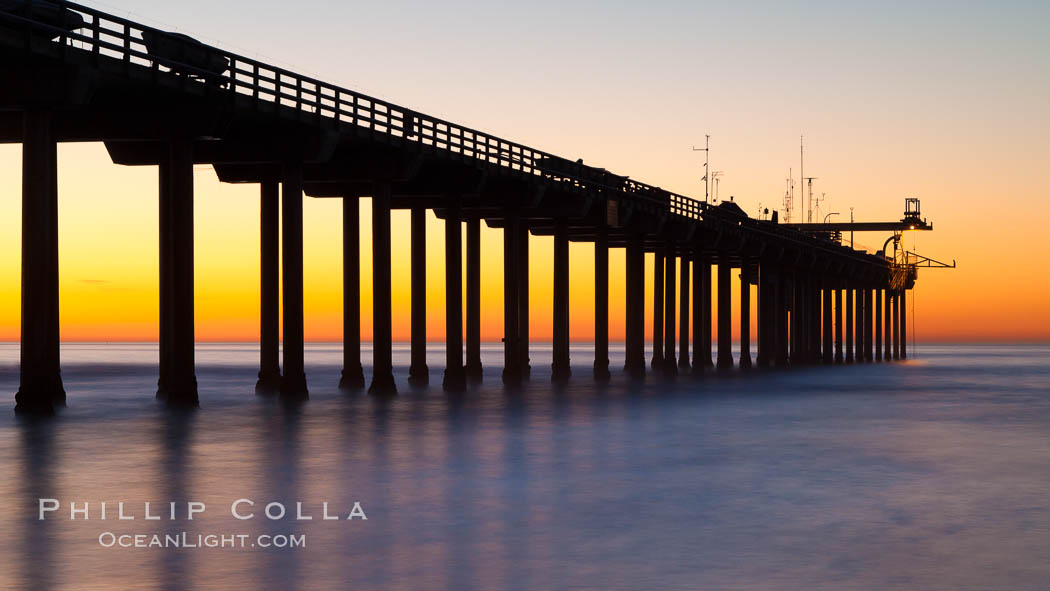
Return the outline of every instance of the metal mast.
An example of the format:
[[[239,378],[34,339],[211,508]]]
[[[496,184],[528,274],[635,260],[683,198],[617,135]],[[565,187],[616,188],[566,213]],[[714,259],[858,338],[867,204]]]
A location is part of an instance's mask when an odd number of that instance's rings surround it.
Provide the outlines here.
[[[702,179],[705,184],[705,194],[704,201],[705,203],[709,202],[709,143],[710,135],[705,135],[705,148],[700,149],[693,147],[693,151],[704,151],[705,153],[704,174]]]

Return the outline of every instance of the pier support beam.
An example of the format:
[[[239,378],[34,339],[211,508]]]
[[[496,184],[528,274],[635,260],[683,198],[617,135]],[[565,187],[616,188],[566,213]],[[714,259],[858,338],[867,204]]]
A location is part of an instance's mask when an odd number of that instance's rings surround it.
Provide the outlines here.
[[[818,363],[820,359],[820,302],[816,276],[808,271],[805,276],[804,291],[806,334],[805,347],[807,363]]]
[[[373,187],[372,206],[373,272],[373,377],[368,391],[372,394],[381,395],[395,394],[397,390],[392,371],[392,306],[391,267],[391,188],[389,184],[376,182]]]
[[[770,323],[771,317],[771,294],[772,289],[770,285],[767,266],[764,262],[760,262],[758,273],[757,296],[757,357],[756,362],[759,367],[768,367],[770,363],[770,337],[775,332]]]
[[[813,351],[812,342],[813,338],[812,307],[812,290],[809,272],[799,272],[799,286],[800,308],[799,320],[800,328],[800,350],[802,362],[808,364],[813,362]]]
[[[775,330],[774,339],[775,363],[777,367],[786,367],[789,362],[788,345],[789,341],[788,326],[788,308],[787,304],[789,295],[787,274],[782,269],[772,273],[772,283],[774,287],[774,314],[773,321]]]
[[[857,335],[860,341],[857,345],[858,349],[857,358],[862,360],[866,363],[875,359],[871,354],[871,291],[866,287],[860,291],[864,304],[860,311],[860,324],[861,328]]]
[[[410,384],[422,386],[429,383],[429,369],[426,362],[426,319],[427,315],[426,306],[426,209],[422,207],[413,207],[410,214],[410,271],[411,311],[410,315],[411,325],[410,329],[411,335],[409,380]]]
[[[695,254],[694,287],[694,314],[695,318],[694,323],[699,331],[694,338],[694,352],[693,366],[695,372],[702,373],[703,369],[713,367],[712,348],[712,332],[711,267],[710,260],[702,254],[702,249],[698,247]]]
[[[891,327],[893,334],[893,360],[900,360],[900,302],[899,291],[893,293],[891,306],[890,306],[892,318],[891,323]]]
[[[803,325],[802,320],[803,313],[802,306],[801,273],[797,270],[791,275],[791,286],[790,291],[786,294],[790,303],[790,350],[789,357],[792,364],[799,365],[803,363],[802,346]]]
[[[864,320],[865,326],[864,330],[865,342],[865,360],[868,362],[874,362],[874,339],[875,297],[875,291],[868,286],[865,290],[865,307]]]
[[[717,304],[718,308],[718,344],[717,367],[722,370],[731,368],[734,364],[731,349],[732,332],[731,321],[731,264],[728,251],[721,251],[719,255],[717,284],[718,292]]]
[[[287,162],[283,168],[282,228],[283,304],[283,351],[284,369],[281,386],[281,396],[291,399],[305,399],[308,394],[304,365],[304,352],[303,250],[303,175],[301,162]]]
[[[519,268],[520,222],[517,212],[507,211],[503,230],[504,246],[504,263],[503,267],[504,283],[504,367],[502,373],[503,384],[512,386],[520,383],[522,378],[520,363],[519,334],[519,307],[518,303],[520,270]]]
[[[459,392],[465,388],[466,380],[463,357],[462,236],[462,213],[458,195],[450,200],[445,219],[446,323],[445,347],[446,351],[446,367],[443,378],[443,388],[447,391]]]
[[[664,298],[664,332],[663,370],[664,376],[672,376],[677,375],[676,332],[676,244],[672,241],[668,241],[665,247]]]
[[[679,258],[680,273],[679,326],[679,341],[680,345],[678,367],[686,372],[690,367],[690,284],[690,257],[686,249]]]
[[[846,341],[845,362],[848,364],[854,362],[854,348],[853,344],[854,334],[854,329],[853,325],[854,319],[854,313],[853,309],[854,305],[853,289],[848,285],[843,291],[845,302],[845,318],[846,322],[845,331]]]
[[[480,313],[481,308],[480,291],[480,219],[474,216],[466,221],[466,357],[465,370],[468,381],[480,381],[483,376],[483,371],[481,358]]]
[[[890,361],[893,357],[892,341],[891,310],[892,293],[888,288],[884,290],[883,303],[883,320],[884,348],[883,357],[885,361]]]
[[[692,267],[692,336],[693,344],[692,361],[693,375],[700,376],[710,361],[709,350],[706,362],[703,357],[704,327],[704,311],[703,313],[705,283],[703,279],[703,271],[706,267],[703,263],[702,250],[697,246],[692,253],[693,262]]]
[[[664,320],[664,273],[665,269],[663,248],[658,246],[654,252],[653,314],[652,329],[652,352],[651,367],[655,370],[661,369],[663,365],[663,350],[664,340],[663,336]]]
[[[751,313],[750,315],[751,268],[750,261],[744,256],[741,266],[740,277],[741,292],[740,297],[740,357],[739,364],[742,369],[752,368],[752,359],[750,351]]]
[[[603,381],[610,378],[609,363],[609,270],[608,229],[607,224],[603,221],[598,224],[595,245],[595,334],[594,338],[595,348],[595,356],[593,368],[594,379]]]
[[[822,315],[822,280],[817,274],[810,274],[810,281],[809,292],[810,304],[809,309],[810,313],[811,339],[811,361],[815,363],[821,363],[823,359],[822,348],[823,344]]]
[[[874,325],[874,340],[875,338],[874,348],[875,360],[881,362],[883,358],[882,346],[883,338],[882,314],[883,310],[883,289],[876,289],[874,292],[874,310],[875,314]]]
[[[907,359],[907,288],[902,288],[900,292],[899,301],[899,312],[898,314],[900,322],[900,359]]]
[[[832,292],[830,279],[826,277],[822,281],[822,287],[821,291],[822,299],[822,342],[823,346],[822,355],[822,360],[824,364],[830,364],[834,362],[834,348],[832,318]]]
[[[162,240],[160,272],[162,317],[166,315],[167,322],[162,324],[161,345],[162,382],[156,395],[173,406],[194,407],[199,404],[194,364],[195,354],[194,319],[193,188],[193,143],[188,137],[170,141],[168,169],[160,175],[167,178],[168,192],[161,191],[161,224],[167,227],[161,231]]]
[[[555,223],[554,236],[554,254],[553,269],[554,273],[553,292],[553,344],[552,381],[564,381],[571,376],[569,345],[569,252],[567,223],[564,219],[560,219]]]
[[[834,358],[835,363],[840,364],[844,362],[843,351],[843,290],[839,289],[837,284],[833,287],[834,295],[834,308],[835,318],[834,327],[835,331],[834,342],[835,351]]]
[[[868,362],[874,362],[874,321],[875,315],[874,292],[873,288],[867,287],[865,290],[865,327],[864,331],[865,337],[865,360]]]
[[[522,379],[527,379],[531,373],[531,362],[529,353],[530,345],[530,238],[529,226],[527,220],[522,220],[518,234],[519,245],[518,249],[519,275],[518,283],[519,293],[517,299],[519,310],[518,332],[519,336],[519,361]]]
[[[55,406],[65,405],[65,394],[60,373],[59,294],[57,172],[57,144],[52,125],[52,115],[49,111],[29,110],[23,114],[23,156],[21,304],[20,383],[16,398],[15,412],[29,414],[52,414]]]
[[[159,258],[158,263],[159,285],[159,334],[158,345],[159,363],[158,388],[156,394],[157,400],[164,400],[171,386],[172,348],[172,300],[174,296],[171,283],[173,279],[172,248],[173,224],[172,219],[171,166],[170,158],[161,160],[158,167],[158,221],[158,244]]]
[[[867,329],[864,323],[864,319],[867,315],[867,303],[866,299],[867,295],[867,289],[863,288],[857,288],[857,321],[856,325],[857,331],[856,340],[854,344],[857,348],[857,353],[854,354],[854,358],[858,363],[862,363],[866,360],[864,354],[864,343],[866,338],[864,334]]]
[[[626,249],[625,289],[626,293],[625,352],[625,371],[633,378],[638,379],[644,377],[646,372],[644,345],[644,291],[645,268],[644,237],[640,234],[630,234]]]
[[[279,185],[276,180],[263,181],[260,187],[260,361],[260,369],[255,390],[260,393],[271,393],[279,391],[281,379],[279,329],[280,325],[279,292],[279,270],[280,266],[279,249],[279,214],[280,210]]]
[[[339,389],[350,390],[364,389],[365,382],[361,360],[360,258],[360,203],[357,195],[345,195],[342,200],[343,242],[343,367],[339,384]]]

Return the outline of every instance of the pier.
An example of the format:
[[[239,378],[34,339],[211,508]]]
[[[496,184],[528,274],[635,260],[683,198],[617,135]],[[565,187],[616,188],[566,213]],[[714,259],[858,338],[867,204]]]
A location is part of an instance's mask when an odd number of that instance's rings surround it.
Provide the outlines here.
[[[392,367],[391,210],[411,210],[411,383],[426,383],[425,217],[432,210],[445,224],[446,354],[441,385],[448,391],[462,391],[486,372],[498,372],[511,387],[529,378],[529,235],[553,237],[553,380],[606,379],[621,371],[638,380],[649,375],[691,377],[732,369],[874,362],[908,358],[906,301],[919,267],[936,261],[901,251],[870,253],[841,244],[842,227],[793,225],[752,218],[731,201],[714,205],[463,126],[71,2],[10,2],[0,18],[0,141],[23,145],[21,382],[15,401],[17,411],[47,413],[65,403],[59,356],[57,142],[104,142],[114,164],[159,168],[160,305],[158,397],[177,407],[199,405],[194,365],[193,165],[210,164],[221,181],[259,186],[261,275],[260,360],[257,389],[295,400],[308,397],[308,377],[304,363],[303,198],[343,200],[344,367],[339,386],[388,396],[398,390]],[[480,366],[480,224],[503,231],[504,367]],[[594,243],[595,325],[593,375],[571,373],[569,339],[570,242]],[[626,250],[626,366],[609,367],[609,249]],[[362,370],[360,331],[360,256],[373,257],[373,374]],[[359,252],[358,199],[371,201],[372,249]],[[652,335],[645,335],[646,253],[654,254]],[[932,229],[914,210],[896,222],[856,230]],[[732,307],[739,309],[740,353],[732,354]],[[717,308],[712,307],[712,270],[717,278]],[[752,285],[757,298],[757,315],[750,316]],[[740,281],[739,301],[732,300],[731,283]],[[466,273],[460,272],[464,241]]]

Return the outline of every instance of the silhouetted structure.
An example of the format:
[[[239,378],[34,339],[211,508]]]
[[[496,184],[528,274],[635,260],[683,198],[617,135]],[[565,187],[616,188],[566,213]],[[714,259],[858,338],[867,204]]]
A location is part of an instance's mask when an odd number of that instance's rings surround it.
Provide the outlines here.
[[[608,248],[626,248],[626,373],[644,377],[645,252],[655,253],[652,368],[667,375],[690,371],[699,376],[712,365],[712,317],[717,318],[717,368],[751,367],[751,285],[757,291],[757,362],[759,366],[842,362],[843,314],[838,302],[845,295],[845,361],[871,361],[871,307],[886,301],[886,358],[906,357],[905,293],[914,283],[914,269],[902,269],[887,258],[853,250],[821,235],[750,218],[732,202],[715,206],[354,92],[74,3],[8,0],[0,4],[0,141],[23,143],[22,356],[18,410],[47,412],[64,400],[59,364],[56,142],[103,141],[116,164],[159,166],[160,300],[160,373],[157,394],[176,406],[198,404],[193,354],[193,165],[210,163],[224,183],[257,183],[261,189],[261,350],[258,388],[295,399],[307,396],[303,324],[303,196],[343,199],[344,248],[344,366],[340,387],[354,389],[366,386],[360,358],[359,198],[371,197],[374,337],[370,393],[395,393],[391,347],[391,209],[411,209],[412,347],[411,382],[424,384],[430,379],[425,357],[425,216],[428,209],[446,221],[447,305],[445,387],[456,391],[480,376],[480,221],[504,231],[504,382],[514,384],[529,377],[529,234],[554,236],[554,380],[569,379],[569,241],[595,242],[595,378],[608,378]],[[731,350],[732,271],[739,268],[742,350],[736,361]],[[278,358],[278,263],[283,271],[283,372]],[[466,330],[463,334],[460,258],[463,223],[466,227]],[[717,310],[712,310],[711,264],[717,267]],[[833,358],[831,295],[835,298]]]

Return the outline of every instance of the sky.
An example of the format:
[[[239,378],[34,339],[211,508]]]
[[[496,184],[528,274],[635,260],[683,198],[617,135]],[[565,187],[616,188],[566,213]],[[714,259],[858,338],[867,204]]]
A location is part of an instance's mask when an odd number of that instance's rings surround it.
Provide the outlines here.
[[[825,197],[820,211],[863,220],[897,220],[907,197],[917,197],[936,231],[906,235],[907,248],[959,266],[953,270],[922,270],[910,301],[915,307],[914,336],[921,341],[1050,341],[1050,278],[1040,271],[1050,259],[1050,165],[1050,34],[1050,3],[1042,2],[628,2],[333,2],[107,0],[85,4],[156,27],[187,33],[214,45],[550,152],[612,170],[670,190],[702,198],[702,154],[691,150],[711,135],[711,171],[723,171],[718,192],[754,215],[763,207],[780,207],[789,168],[798,179],[799,135],[806,136],[806,176],[814,176],[814,192]],[[60,265],[62,338],[71,341],[152,341],[157,339],[157,170],[113,165],[102,144],[62,144],[59,149]],[[200,341],[250,341],[258,339],[258,186],[220,184],[209,166],[195,168],[196,335]],[[336,342],[342,338],[340,202],[307,198],[304,206],[306,339]],[[0,278],[0,340],[19,339],[20,145],[0,145]],[[502,337],[502,232],[482,227],[482,338],[497,341]],[[571,245],[571,337],[582,342],[593,337],[593,247]],[[552,239],[531,238],[532,337],[550,338]],[[428,336],[439,341],[444,333],[443,223],[428,213]],[[395,340],[409,336],[408,212],[393,213]],[[362,206],[362,331],[366,341],[371,333],[370,203]],[[623,339],[623,252],[611,252],[611,337]],[[879,248],[887,234],[858,234],[856,243]]]

